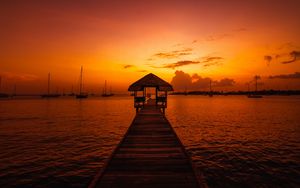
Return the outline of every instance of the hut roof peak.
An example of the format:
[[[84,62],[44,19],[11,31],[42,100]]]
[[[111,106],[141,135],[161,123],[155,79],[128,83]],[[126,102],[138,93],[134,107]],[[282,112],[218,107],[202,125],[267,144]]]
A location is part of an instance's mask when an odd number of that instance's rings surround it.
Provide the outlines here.
[[[149,73],[129,86],[128,90],[131,91],[141,91],[145,88],[143,87],[154,87],[158,88],[159,91],[173,91],[172,85],[160,78],[152,73]]]

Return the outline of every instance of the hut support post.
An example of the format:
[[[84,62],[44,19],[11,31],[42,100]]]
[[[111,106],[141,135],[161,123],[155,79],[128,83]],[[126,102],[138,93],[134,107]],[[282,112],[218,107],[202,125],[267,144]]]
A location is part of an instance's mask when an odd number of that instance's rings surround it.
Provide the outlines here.
[[[143,89],[143,96],[145,100],[141,103],[143,103],[143,107],[146,100],[145,95],[146,92],[144,87]]]
[[[167,91],[165,91],[165,99],[166,97],[165,104],[165,108],[167,108]]]
[[[156,105],[156,107],[158,103],[157,99],[158,95],[158,91],[157,86],[155,92],[155,97]]]

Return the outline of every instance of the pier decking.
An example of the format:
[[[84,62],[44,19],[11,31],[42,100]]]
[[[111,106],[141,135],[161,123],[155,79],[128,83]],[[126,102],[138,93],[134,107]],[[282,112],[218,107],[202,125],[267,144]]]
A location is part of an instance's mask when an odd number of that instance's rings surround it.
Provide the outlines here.
[[[179,187],[205,187],[200,175],[195,171],[191,162],[181,142],[166,118],[159,108],[157,108],[155,104],[149,101],[137,114],[127,132],[115,150],[104,168],[95,178],[91,183],[89,187],[99,187],[103,188],[110,187],[136,187],[140,188],[144,187],[170,187],[174,188]]]

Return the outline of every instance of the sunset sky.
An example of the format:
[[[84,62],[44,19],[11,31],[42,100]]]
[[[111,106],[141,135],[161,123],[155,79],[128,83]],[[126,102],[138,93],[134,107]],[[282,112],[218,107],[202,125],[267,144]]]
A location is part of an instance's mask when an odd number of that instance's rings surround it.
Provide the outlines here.
[[[81,64],[84,69],[84,82],[86,90],[93,92],[100,92],[106,79],[116,92],[126,91],[128,85],[146,74],[151,72],[172,83],[180,90],[189,80],[193,83],[199,83],[197,87],[193,85],[191,89],[205,89],[205,82],[202,86],[201,81],[208,77],[213,80],[218,90],[247,90],[246,83],[252,80],[255,75],[260,75],[261,89],[300,89],[300,0],[204,0],[186,1],[166,0],[162,1],[154,0],[103,1],[51,0],[34,1],[28,0],[10,0],[0,2],[0,74],[2,78],[2,91],[11,92],[15,83],[19,93],[40,93],[46,91],[47,83],[47,73],[51,73],[52,79],[51,90],[70,91],[72,86],[77,87]]]

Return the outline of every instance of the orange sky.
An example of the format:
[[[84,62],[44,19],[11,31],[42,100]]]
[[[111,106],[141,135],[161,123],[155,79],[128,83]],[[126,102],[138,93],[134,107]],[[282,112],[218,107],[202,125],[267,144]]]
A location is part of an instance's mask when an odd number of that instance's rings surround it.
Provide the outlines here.
[[[294,72],[300,72],[300,10],[300,1],[296,0],[237,0],[177,1],[173,0],[165,1],[154,0],[150,1],[141,0],[117,1],[83,1],[71,0],[62,2],[57,0],[35,1],[12,0],[0,2],[0,74],[2,78],[2,91],[11,91],[15,83],[19,92],[28,93],[42,92],[46,91],[46,82],[48,71],[52,74],[51,90],[70,91],[73,84],[75,89],[78,84],[80,65],[84,66],[84,82],[87,91],[101,92],[105,78],[115,91],[126,91],[128,85],[142,76],[151,72],[165,79],[170,82],[175,75],[175,71],[182,71],[190,75],[196,74],[202,77],[208,77],[214,80],[220,80],[226,78],[232,79],[236,82],[229,90],[246,89],[245,83],[250,81],[255,74],[260,75],[265,89],[300,89],[299,75]],[[286,75],[286,79],[268,79],[275,75]]]

